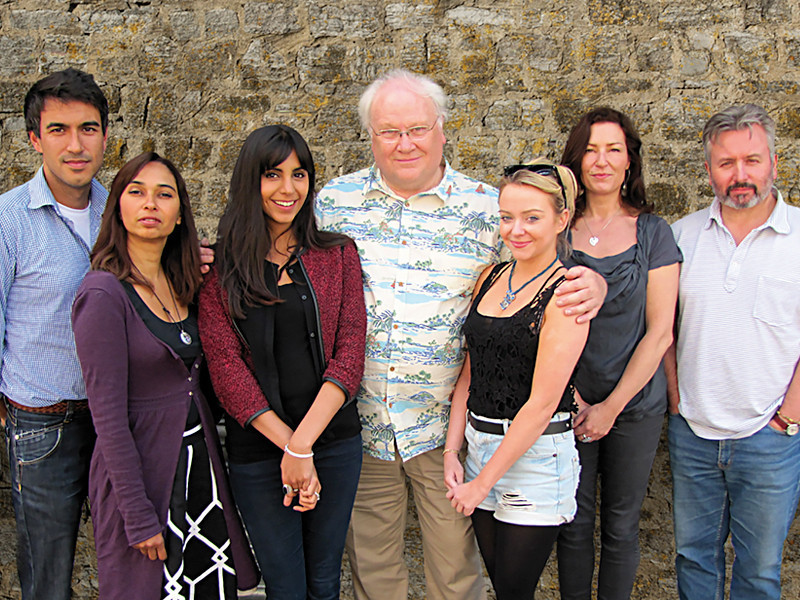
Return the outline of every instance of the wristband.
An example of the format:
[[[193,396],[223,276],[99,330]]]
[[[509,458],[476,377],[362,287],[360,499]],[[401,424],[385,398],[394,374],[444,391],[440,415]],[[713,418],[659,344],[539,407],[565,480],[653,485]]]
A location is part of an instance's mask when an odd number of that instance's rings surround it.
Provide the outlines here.
[[[448,453],[453,453],[457,455],[459,452],[460,451],[455,449],[449,448],[444,448],[442,452],[443,455],[446,455]]]
[[[292,451],[289,447],[287,442],[284,448],[284,452],[289,455],[295,458],[301,459],[305,459],[312,458],[314,455],[313,451],[306,453],[297,453]]]

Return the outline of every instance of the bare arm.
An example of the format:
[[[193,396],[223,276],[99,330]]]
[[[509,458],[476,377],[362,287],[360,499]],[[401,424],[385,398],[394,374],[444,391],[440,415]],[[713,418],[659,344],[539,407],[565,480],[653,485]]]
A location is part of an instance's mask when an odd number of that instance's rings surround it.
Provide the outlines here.
[[[655,373],[666,351],[672,343],[673,324],[678,291],[679,263],[649,270],[646,297],[646,329],[645,334],[637,345],[618,383],[605,400],[580,411],[575,421],[575,434],[580,438],[585,435],[593,440],[600,439],[608,433],[616,419],[634,395],[639,392]]]
[[[451,403],[449,423],[445,444],[444,463],[444,472],[445,484],[449,490],[463,482],[463,475],[464,471],[457,452],[463,447],[467,416],[467,403],[471,378],[471,371],[469,353],[467,352],[460,374],[451,396]],[[478,292],[494,267],[493,265],[484,269],[477,280],[473,290],[473,302]]]
[[[552,301],[546,309],[541,331],[537,356],[530,396],[512,422],[498,449],[473,481],[450,490],[447,495],[455,509],[466,515],[470,515],[499,479],[539,437],[547,426],[560,399],[583,349],[589,330],[588,323],[580,324],[563,313]]]
[[[450,490],[463,482],[463,467],[459,459],[458,453],[463,446],[467,417],[467,401],[469,394],[469,387],[471,378],[469,353],[467,354],[460,374],[451,397],[450,417],[445,445],[444,462],[444,477],[446,487]]]
[[[568,316],[576,316],[577,323],[587,323],[596,316],[603,304],[607,293],[607,283],[601,275],[584,266],[574,266],[567,271],[566,275],[567,281],[560,285],[555,292],[557,306],[563,308],[564,314]]]

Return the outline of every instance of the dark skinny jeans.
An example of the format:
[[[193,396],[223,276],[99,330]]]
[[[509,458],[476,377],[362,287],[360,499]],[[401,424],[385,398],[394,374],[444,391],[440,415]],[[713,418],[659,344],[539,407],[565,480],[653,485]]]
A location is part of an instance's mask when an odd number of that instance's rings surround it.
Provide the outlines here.
[[[595,558],[594,537],[597,483],[600,478],[601,549],[597,600],[627,600],[630,596],[640,559],[639,546],[639,526],[640,510],[647,488],[650,473],[664,420],[662,415],[635,421],[617,421],[608,434],[596,442],[586,443],[576,442],[581,464],[580,482],[577,493],[578,512],[572,523],[562,526],[557,543],[558,570],[562,600],[591,600]]]

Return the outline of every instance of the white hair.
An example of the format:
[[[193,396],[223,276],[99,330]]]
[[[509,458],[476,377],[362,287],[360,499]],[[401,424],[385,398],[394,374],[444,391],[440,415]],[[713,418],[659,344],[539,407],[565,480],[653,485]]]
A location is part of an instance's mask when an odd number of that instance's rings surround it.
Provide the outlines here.
[[[444,121],[447,116],[447,108],[448,98],[441,86],[428,77],[411,72],[405,69],[396,69],[382,75],[371,83],[363,93],[359,101],[358,108],[359,117],[364,128],[368,129],[370,125],[371,109],[377,94],[383,86],[389,83],[399,82],[404,84],[409,90],[431,100],[434,106],[436,115]]]

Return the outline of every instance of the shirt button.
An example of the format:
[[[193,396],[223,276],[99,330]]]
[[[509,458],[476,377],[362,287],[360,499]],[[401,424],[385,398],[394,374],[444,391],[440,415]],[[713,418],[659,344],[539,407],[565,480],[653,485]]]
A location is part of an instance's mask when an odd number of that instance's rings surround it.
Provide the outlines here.
[[[291,269],[288,269],[288,273],[291,274],[293,274],[293,269],[289,268]]]
[[[302,300],[306,300],[307,298],[307,296],[306,295],[302,295],[301,298]]]
[[[399,282],[398,286],[399,285],[401,288],[404,284],[403,282]]]
[[[311,332],[310,335],[311,338],[315,338],[315,332]]]
[[[394,371],[395,370],[395,366],[394,368],[393,366],[389,368],[390,371]]]
[[[404,239],[401,243],[403,244],[401,245],[407,245],[407,241],[405,240]]]
[[[394,324],[393,327],[394,329],[398,329],[399,326],[396,324]]]
[[[193,392],[191,391],[189,391],[189,396],[193,396]]]
[[[188,379],[189,383],[190,382],[192,381],[192,377],[190,376]]]

